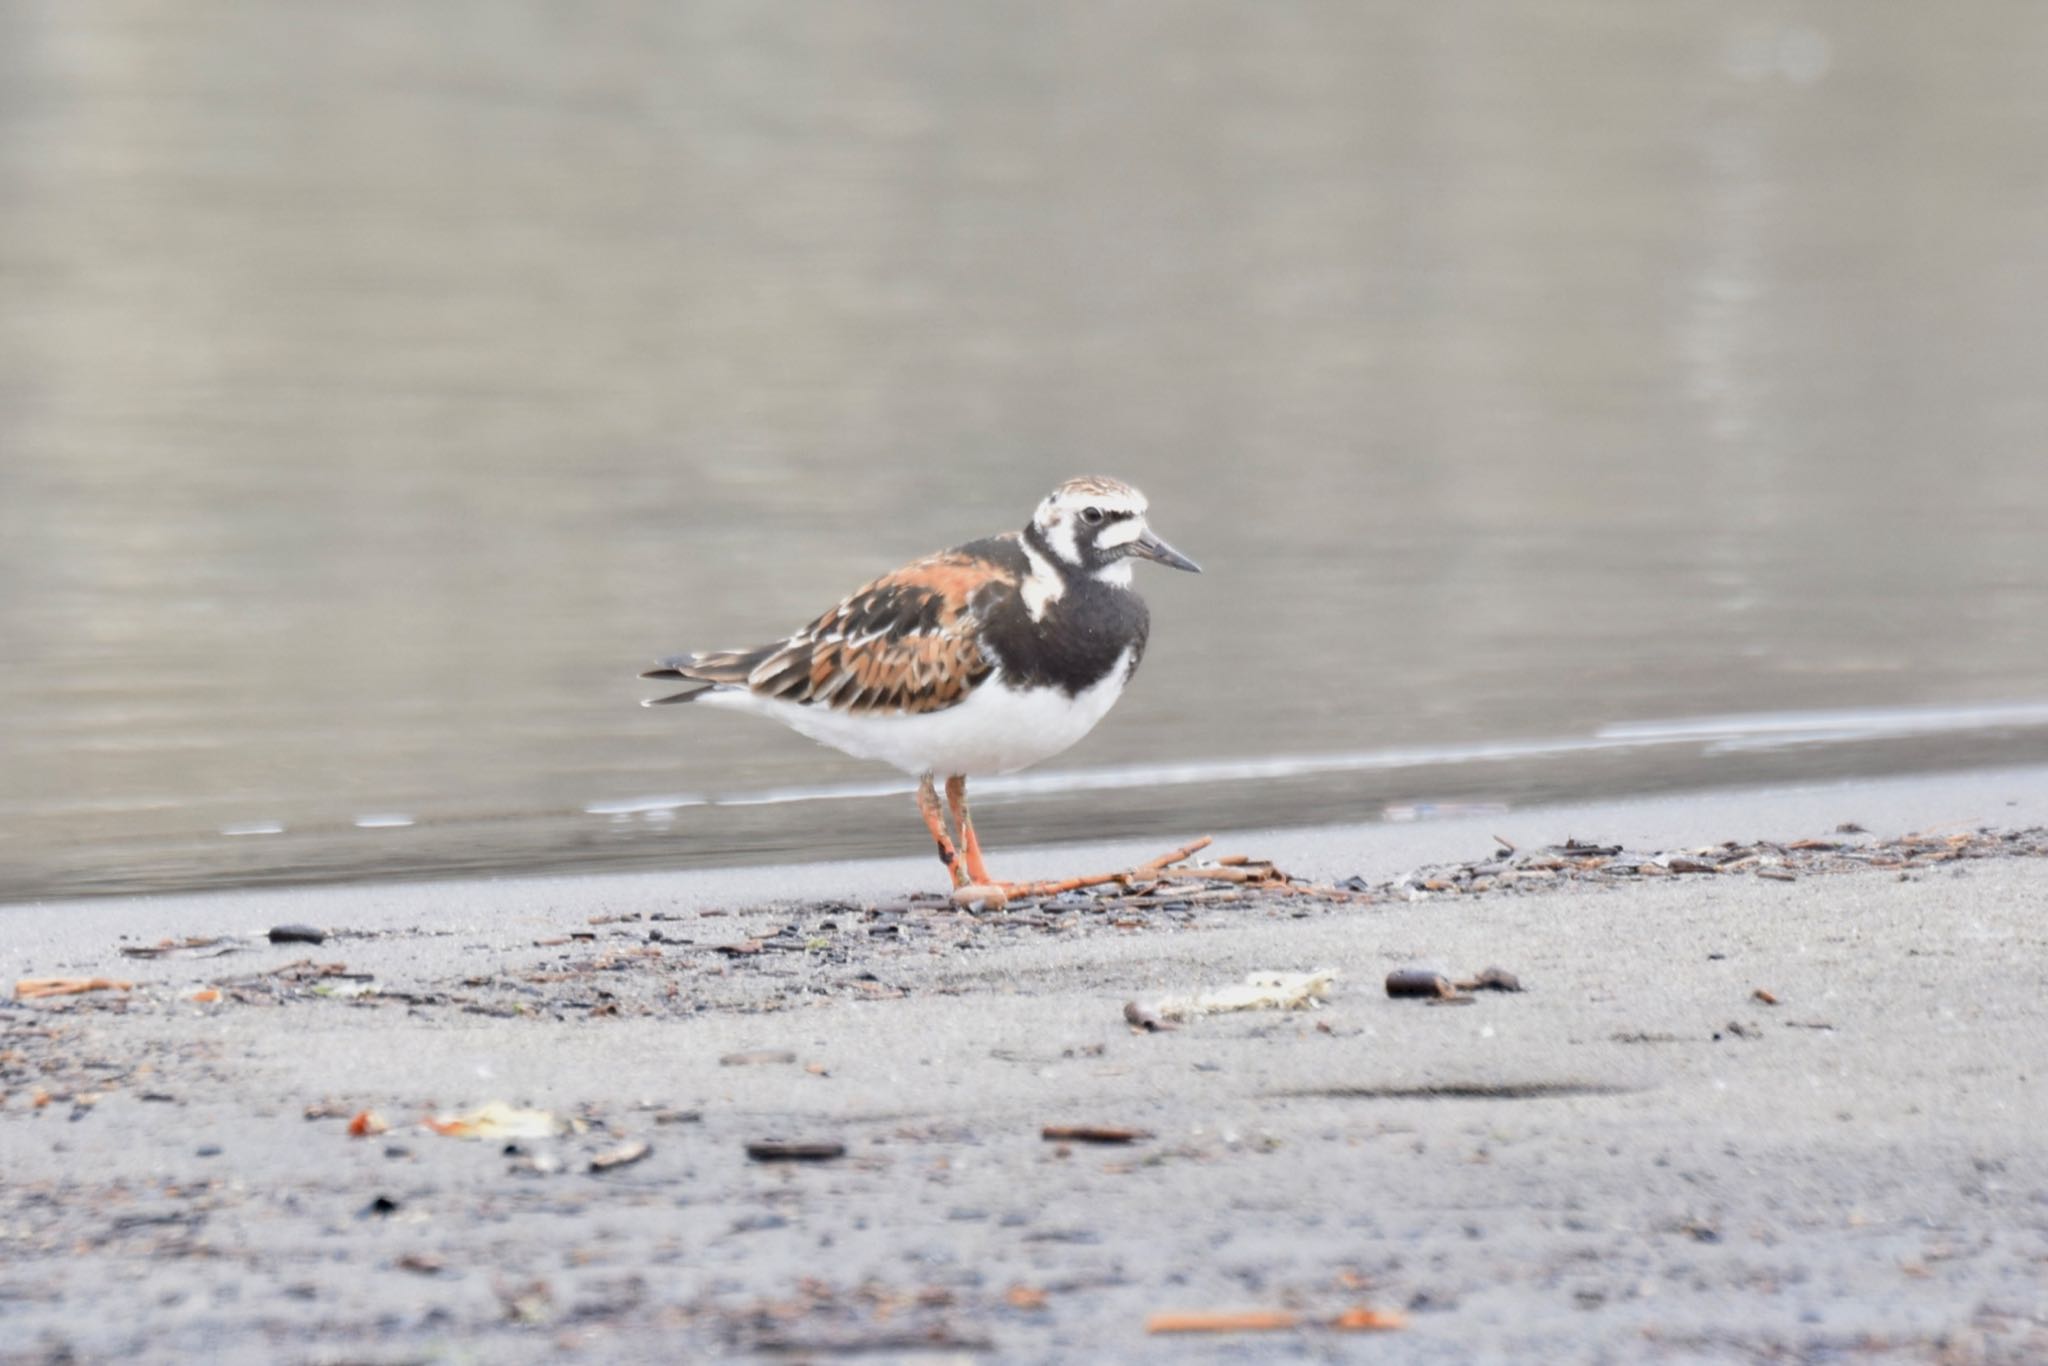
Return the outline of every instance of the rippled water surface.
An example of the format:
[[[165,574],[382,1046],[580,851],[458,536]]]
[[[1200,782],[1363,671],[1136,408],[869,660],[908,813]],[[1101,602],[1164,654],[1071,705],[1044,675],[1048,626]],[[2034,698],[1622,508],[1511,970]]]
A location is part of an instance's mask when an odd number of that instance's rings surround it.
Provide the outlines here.
[[[1155,644],[1123,705],[1071,754],[988,794],[990,841],[1425,813],[1437,806],[2048,757],[2048,9],[2025,6],[1487,4],[549,5],[0,6],[0,899],[289,879],[603,867],[924,848],[895,778],[741,716],[636,708],[646,657],[774,637],[904,558],[1016,524],[1059,477],[1101,469],[1145,486],[1160,530],[1209,572],[1147,575]]]

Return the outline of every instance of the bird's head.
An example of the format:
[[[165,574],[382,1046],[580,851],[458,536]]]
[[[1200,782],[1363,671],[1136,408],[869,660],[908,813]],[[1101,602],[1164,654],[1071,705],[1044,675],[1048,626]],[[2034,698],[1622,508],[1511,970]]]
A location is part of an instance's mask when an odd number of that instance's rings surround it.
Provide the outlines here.
[[[1112,583],[1129,583],[1131,558],[1145,558],[1174,568],[1199,573],[1201,568],[1152,532],[1147,521],[1147,501],[1140,491],[1118,480],[1101,476],[1085,476],[1064,481],[1038,505],[1030,525],[1037,538],[1066,566]]]

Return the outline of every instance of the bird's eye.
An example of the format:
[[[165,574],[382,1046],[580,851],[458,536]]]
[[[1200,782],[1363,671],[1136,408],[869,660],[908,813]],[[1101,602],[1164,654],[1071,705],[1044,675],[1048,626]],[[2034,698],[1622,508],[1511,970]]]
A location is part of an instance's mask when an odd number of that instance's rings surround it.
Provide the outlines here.
[[[1101,508],[1092,506],[1084,509],[1081,514],[1082,520],[1088,525],[1093,526],[1100,525],[1104,519],[1104,513]]]

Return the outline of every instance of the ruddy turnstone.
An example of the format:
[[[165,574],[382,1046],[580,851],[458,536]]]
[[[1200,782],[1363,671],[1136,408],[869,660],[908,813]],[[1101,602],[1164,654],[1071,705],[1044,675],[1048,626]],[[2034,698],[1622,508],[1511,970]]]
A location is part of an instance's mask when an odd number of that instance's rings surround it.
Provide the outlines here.
[[[794,634],[757,648],[679,655],[641,676],[698,685],[643,705],[695,702],[759,713],[856,757],[883,760],[917,777],[917,804],[956,886],[992,885],[967,808],[966,779],[1013,772],[1066,750],[1094,727],[1119,697],[1142,657],[1150,627],[1148,609],[1130,585],[1134,557],[1197,573],[1200,567],[1149,530],[1145,496],[1121,480],[1092,476],[1067,480],[1040,503],[1027,526],[920,559],[861,588]],[[934,786],[944,778],[952,832]]]

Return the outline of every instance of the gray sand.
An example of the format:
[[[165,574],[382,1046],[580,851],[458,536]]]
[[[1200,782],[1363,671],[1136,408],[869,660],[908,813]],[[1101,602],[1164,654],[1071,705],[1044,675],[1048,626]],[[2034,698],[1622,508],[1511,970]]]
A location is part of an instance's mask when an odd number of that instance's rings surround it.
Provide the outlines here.
[[[135,992],[0,1006],[0,1360],[657,1360],[730,1352],[935,1351],[941,1359],[2039,1360],[2048,1355],[2047,862],[2004,859],[1776,882],[1744,876],[1675,878],[1637,887],[1335,908],[1266,906],[1072,935],[947,917],[949,939],[852,934],[857,909],[771,901],[889,899],[931,884],[937,865],[902,860],[787,870],[368,887],[0,908],[4,976],[109,975],[136,982]],[[1386,876],[1429,860],[1482,855],[1496,832],[1527,847],[1579,835],[1651,850],[1751,837],[2048,823],[2048,769],[1726,794],[1422,824],[1237,835],[1217,841],[1316,876]],[[1166,1034],[1132,1033],[1121,1004],[1277,968],[1341,973],[1323,1010],[1214,1016]],[[1369,1339],[1320,1329],[1196,1339],[1146,1336],[1154,1311],[1291,1308],[1322,1320],[1356,1304],[1405,1312],[1407,1327]],[[586,1132],[505,1146],[436,1136],[418,1120],[499,1099],[585,1118]],[[1513,969],[1529,990],[1448,1008],[1386,998],[1384,973],[1409,962]],[[348,932],[318,947],[248,941],[226,958],[124,959],[119,944],[260,931],[292,920]],[[268,1000],[191,1004],[194,989],[306,959],[374,976]],[[819,1165],[753,1163],[743,1145],[768,1137],[844,1142],[847,1156]],[[1044,874],[1131,856],[1133,850],[1040,850],[1001,859],[1004,870]],[[1044,1124],[1135,1125],[1153,1136],[1126,1147],[1045,1142]],[[728,959],[715,950],[794,927],[808,948]],[[645,1161],[593,1175],[587,1158],[642,1139]],[[349,1139],[347,1116],[367,1106],[393,1125],[381,1138]],[[720,1063],[746,1050],[790,1050],[794,1062]]]

